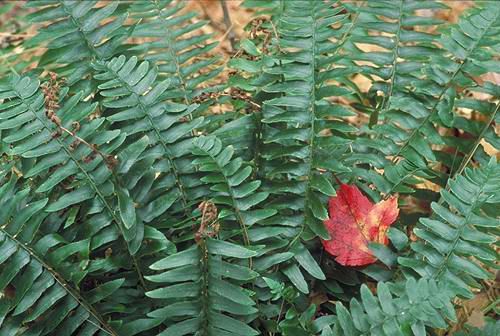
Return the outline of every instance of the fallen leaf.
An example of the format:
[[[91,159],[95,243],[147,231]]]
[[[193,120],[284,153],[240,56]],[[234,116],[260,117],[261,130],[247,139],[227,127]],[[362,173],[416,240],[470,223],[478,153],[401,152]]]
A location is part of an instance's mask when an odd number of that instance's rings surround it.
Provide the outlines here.
[[[377,260],[368,247],[369,243],[373,242],[388,245],[388,240],[386,233],[388,228],[396,219],[399,213],[397,205],[397,198],[393,197],[375,204],[371,203],[369,199],[355,186],[342,184],[336,196],[329,199],[329,219],[325,220],[324,224],[331,236],[331,240],[321,240],[326,251],[334,257],[336,261],[342,265],[349,266],[360,266],[370,264]]]

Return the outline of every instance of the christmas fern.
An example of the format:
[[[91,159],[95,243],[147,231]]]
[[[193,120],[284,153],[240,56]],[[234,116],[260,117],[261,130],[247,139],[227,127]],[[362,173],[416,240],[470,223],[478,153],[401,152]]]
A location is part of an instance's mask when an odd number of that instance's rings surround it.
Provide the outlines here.
[[[161,75],[171,79],[172,83],[172,88],[166,98],[178,100],[185,104],[191,104],[194,100],[199,100],[207,87],[207,83],[221,72],[222,68],[217,66],[219,58],[209,54],[218,44],[209,40],[212,36],[208,34],[201,33],[201,28],[206,25],[206,21],[197,20],[193,22],[197,15],[195,12],[183,12],[184,2],[177,2],[170,0],[161,0],[159,1],[142,1],[132,3],[130,9],[132,16],[141,20],[133,31],[131,37],[143,39],[147,38],[148,40],[133,47],[132,50],[139,52],[143,58],[156,64]],[[210,102],[206,102],[200,106],[200,111],[208,106]]]
[[[498,207],[500,192],[498,180],[499,170],[498,163],[493,159],[481,169],[468,170],[450,182],[450,190],[442,190],[441,196],[447,207],[436,202],[432,203],[433,213],[440,218],[421,218],[414,232],[420,240],[411,244],[412,255],[398,258],[398,264],[415,272],[407,274],[406,279],[396,283],[378,282],[376,298],[366,286],[361,288],[362,305],[354,298],[350,303],[350,310],[339,304],[336,308],[338,321],[335,325],[338,329],[338,334],[355,335],[390,334],[412,333],[416,335],[426,335],[426,327],[445,329],[448,321],[456,322],[457,318],[451,300],[454,296],[471,297],[471,289],[480,286],[476,279],[486,279],[493,276],[477,263],[496,261],[495,250],[487,245],[497,240],[495,236],[484,231],[488,228],[498,227],[499,221],[488,214],[488,205],[494,204]],[[393,300],[393,295],[398,296],[397,300]]]
[[[22,10],[25,22],[35,25],[36,34],[20,44],[34,63],[9,56],[2,60],[0,92],[0,336],[31,335],[173,335],[286,335],[438,335],[452,325],[459,335],[497,334],[498,324],[487,322],[483,332],[464,324],[456,306],[488,287],[498,268],[497,240],[499,223],[500,168],[494,157],[498,152],[498,59],[500,7],[489,1],[468,9],[454,25],[437,19],[434,12],[448,10],[446,2],[429,1],[247,0],[242,4],[256,15],[226,66],[217,55],[218,45],[202,20],[178,0],[110,1],[32,0]],[[374,258],[369,266],[353,266],[329,256],[328,244],[359,248]],[[372,211],[362,220],[366,207],[380,208],[399,197],[399,218],[387,232],[387,216]],[[360,235],[353,235],[346,221],[339,218],[347,203]],[[358,190],[357,203],[347,200],[346,190]],[[325,223],[341,223],[342,238]],[[377,239],[368,239],[375,218]],[[10,74],[4,76],[4,64],[9,62]]]
[[[459,294],[466,297],[471,295],[469,288],[479,286],[476,280],[485,279],[492,276],[481,263],[495,262],[496,254],[494,250],[489,244],[494,243],[496,239],[492,232],[488,232],[488,228],[498,227],[499,222],[498,218],[492,217],[484,208],[490,204],[498,204],[500,192],[498,180],[499,176],[498,164],[492,160],[481,169],[472,170],[466,169],[463,174],[450,181],[450,188],[441,192],[442,202],[433,202],[431,206],[436,218],[421,218],[414,232],[422,240],[412,244],[412,249],[415,253],[417,261],[404,258],[400,260],[401,264],[410,267],[422,276],[428,278],[436,279],[447,284],[452,287],[456,287],[455,291]]]

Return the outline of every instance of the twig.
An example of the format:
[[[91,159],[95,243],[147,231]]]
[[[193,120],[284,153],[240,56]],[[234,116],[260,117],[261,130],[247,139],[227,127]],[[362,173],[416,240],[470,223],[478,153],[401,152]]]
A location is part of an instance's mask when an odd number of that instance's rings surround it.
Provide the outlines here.
[[[236,42],[235,35],[233,29],[233,25],[230,16],[228,8],[225,0],[219,0],[222,8],[224,21],[227,31],[225,35],[227,34],[228,38],[229,39],[232,51],[233,53],[236,49]]]
[[[479,146],[482,139],[484,138],[485,134],[495,120],[496,115],[500,108],[500,104],[497,104],[495,109],[489,119],[486,123],[481,132],[478,136],[476,140],[471,149],[466,156],[465,156],[456,172],[453,174],[452,178],[451,175],[446,184],[445,188],[446,192],[450,190],[451,186],[449,182],[450,180],[455,178],[460,175],[461,175],[472,159]],[[443,197],[441,197],[438,202],[441,206],[445,201]]]
[[[491,125],[494,121],[497,113],[500,107],[500,103],[499,105],[498,103],[494,111],[480,133],[471,149],[467,155],[461,163],[456,173],[455,172],[455,176],[462,174],[463,171],[471,160],[476,151],[479,146],[481,141],[484,137],[485,134]]]
[[[282,298],[282,301],[280,307],[279,313],[276,321],[277,323],[277,324],[276,328],[278,329],[280,318],[281,320],[281,316],[283,312],[285,302],[285,298]],[[274,336],[275,334],[275,332],[270,333],[271,336]]]

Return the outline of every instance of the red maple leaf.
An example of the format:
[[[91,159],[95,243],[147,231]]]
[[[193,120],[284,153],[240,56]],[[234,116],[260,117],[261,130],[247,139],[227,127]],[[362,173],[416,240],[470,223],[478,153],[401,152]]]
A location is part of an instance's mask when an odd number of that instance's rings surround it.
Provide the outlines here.
[[[370,264],[377,260],[368,247],[369,242],[374,242],[387,245],[388,241],[386,234],[388,228],[396,219],[399,213],[396,197],[391,197],[387,200],[374,204],[365,196],[360,191],[356,186],[341,184],[336,196],[329,199],[329,214],[330,218],[324,221],[324,223],[332,239],[328,240],[322,240],[322,244],[327,252],[335,257],[336,261],[345,266],[360,266]]]

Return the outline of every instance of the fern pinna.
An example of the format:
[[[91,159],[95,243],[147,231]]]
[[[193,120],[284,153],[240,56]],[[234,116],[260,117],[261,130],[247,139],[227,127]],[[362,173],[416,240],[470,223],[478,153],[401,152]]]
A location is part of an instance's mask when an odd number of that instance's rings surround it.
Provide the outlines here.
[[[436,12],[449,10],[446,1],[245,0],[240,4],[256,14],[228,63],[218,56],[218,44],[207,24],[181,0],[110,1],[33,0],[26,3],[23,20],[35,25],[36,34],[21,43],[33,63],[6,55],[12,71],[0,81],[0,336],[31,335],[173,335],[286,335],[426,335],[461,329],[458,335],[498,334],[499,324],[494,322],[494,301],[485,310],[485,327],[481,330],[464,323],[459,303],[489,289],[498,265],[497,243],[500,194],[499,166],[494,157],[498,152],[498,58],[500,7],[490,2],[475,4],[453,24],[437,19]],[[340,186],[348,183],[367,199],[347,206],[362,214],[364,204],[398,198],[400,214],[395,224],[378,231],[376,240],[365,239],[363,246],[376,263],[356,268],[330,257],[320,241],[335,244],[324,221],[339,216],[340,209],[328,209],[328,200],[344,197]],[[363,233],[365,222],[359,221],[358,230]]]

